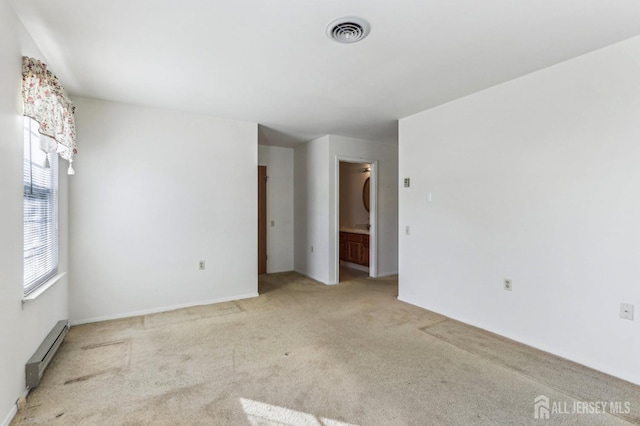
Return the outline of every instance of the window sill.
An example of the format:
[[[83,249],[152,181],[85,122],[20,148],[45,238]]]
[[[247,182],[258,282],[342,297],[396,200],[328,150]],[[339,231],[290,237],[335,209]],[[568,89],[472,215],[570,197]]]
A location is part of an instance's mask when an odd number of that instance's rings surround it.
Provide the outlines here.
[[[57,274],[42,285],[27,295],[22,298],[22,302],[24,303],[32,301],[36,299],[50,288],[59,281],[62,277],[66,275],[66,272],[62,272]]]

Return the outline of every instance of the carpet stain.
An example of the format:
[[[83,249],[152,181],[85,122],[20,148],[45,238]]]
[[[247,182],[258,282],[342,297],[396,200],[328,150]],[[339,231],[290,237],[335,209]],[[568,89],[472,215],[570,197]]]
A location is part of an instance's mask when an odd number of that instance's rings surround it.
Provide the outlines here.
[[[63,381],[64,385],[87,381],[96,377],[122,372],[127,370],[130,366],[131,358],[130,356],[132,343],[131,339],[121,339],[117,340],[95,343],[84,345],[72,352],[83,352],[76,356],[76,361],[73,366],[69,366],[67,375],[73,374],[72,378],[67,379]]]
[[[244,312],[239,305],[232,301],[215,304],[196,306],[182,309],[143,316],[143,328],[148,329],[170,326],[187,322],[191,322],[206,319],[232,315]]]
[[[116,368],[114,369],[113,369],[102,371],[87,375],[68,380],[63,383],[65,385],[71,384],[73,383],[82,382],[93,378],[111,373],[116,373],[122,371],[122,369]]]
[[[108,346],[117,345],[128,344],[130,340],[121,340],[117,341],[106,342],[82,346],[81,349],[84,350],[88,350],[105,347]]]

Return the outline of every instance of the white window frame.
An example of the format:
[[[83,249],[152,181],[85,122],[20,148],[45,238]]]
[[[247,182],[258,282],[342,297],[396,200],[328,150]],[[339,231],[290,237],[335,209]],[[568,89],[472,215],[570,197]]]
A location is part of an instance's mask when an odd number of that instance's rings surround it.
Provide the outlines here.
[[[24,117],[24,144],[23,181],[23,263],[24,277],[23,284],[25,297],[56,276],[58,271],[58,156],[55,152],[47,154],[40,149],[42,136],[38,132],[39,123],[28,117]],[[49,168],[45,168],[45,162],[48,155]]]

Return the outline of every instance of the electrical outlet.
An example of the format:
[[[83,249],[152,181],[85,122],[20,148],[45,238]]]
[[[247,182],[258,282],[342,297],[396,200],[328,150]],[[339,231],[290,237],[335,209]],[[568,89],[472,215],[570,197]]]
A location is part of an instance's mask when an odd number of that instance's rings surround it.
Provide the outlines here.
[[[271,227],[274,227],[275,226],[275,222],[276,221],[272,220],[270,222]]]
[[[621,303],[620,306],[620,318],[626,319],[629,320],[633,320],[634,318],[634,305],[632,304]]]
[[[311,246],[311,253],[315,252],[314,251],[314,248],[312,244]]]
[[[405,228],[405,233],[406,235],[410,235],[411,229],[410,231],[410,226],[407,225]]]
[[[205,270],[205,262],[206,261],[203,260],[199,261],[199,270]]]
[[[512,291],[512,283],[511,279],[504,279],[504,290],[508,291]]]

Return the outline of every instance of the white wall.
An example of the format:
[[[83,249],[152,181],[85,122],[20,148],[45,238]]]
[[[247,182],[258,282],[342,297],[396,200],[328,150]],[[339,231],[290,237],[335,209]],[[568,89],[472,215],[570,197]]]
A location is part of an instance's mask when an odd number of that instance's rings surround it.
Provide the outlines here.
[[[397,183],[397,145],[393,143],[380,143],[333,135],[328,135],[295,148],[294,160],[295,247],[295,270],[327,284],[334,284],[338,282],[337,260],[338,255],[337,240],[339,225],[336,202],[338,187],[336,179],[336,171],[338,157],[378,161],[378,225],[377,230],[378,276],[389,275],[397,273],[397,232],[398,228],[397,203],[398,188]],[[311,253],[311,245],[315,249]]]
[[[2,139],[0,146],[0,194],[2,201],[0,212],[0,310],[0,366],[0,425],[8,424],[16,410],[15,402],[25,391],[25,364],[58,320],[68,319],[67,288],[67,275],[38,298],[23,305],[23,193],[22,188],[23,146],[21,86],[21,56],[28,55],[46,61],[31,40],[12,10],[4,0],[0,0],[0,132]],[[60,161],[59,197],[59,272],[68,272],[68,246],[67,207],[68,203],[66,161]]]
[[[295,242],[294,267],[295,271],[324,283],[329,283],[329,273],[328,269],[329,257],[328,237],[329,229],[329,165],[329,137],[326,136],[296,147],[294,151],[294,234]]]
[[[363,197],[363,187],[366,180],[369,176],[369,172],[362,171],[369,166],[367,163],[360,163],[340,162],[340,171],[339,175],[340,179],[339,188],[339,226],[342,228],[353,228],[366,229],[366,225],[369,224],[369,212],[365,209]]]
[[[258,150],[258,165],[267,166],[268,179],[267,184],[267,273],[273,273],[294,270],[294,223],[293,194],[294,188],[293,165],[293,149],[259,145]]]
[[[400,190],[400,228],[411,226],[411,235],[400,234],[400,299],[551,352],[640,384],[640,318],[630,321],[618,318],[620,302],[632,303],[640,310],[640,199],[637,188],[640,181],[640,38],[635,38],[401,120],[400,125],[400,178],[410,177],[412,186]],[[503,278],[513,279],[513,291],[503,291]],[[432,202],[427,203],[427,194],[432,193]]]
[[[71,268],[70,308],[72,320],[76,323],[156,311],[171,308],[253,296],[257,294],[257,124],[167,110],[141,107],[77,97],[77,134],[80,147],[75,177],[70,186],[72,220],[70,226]],[[206,262],[205,271],[197,270],[200,259]]]

